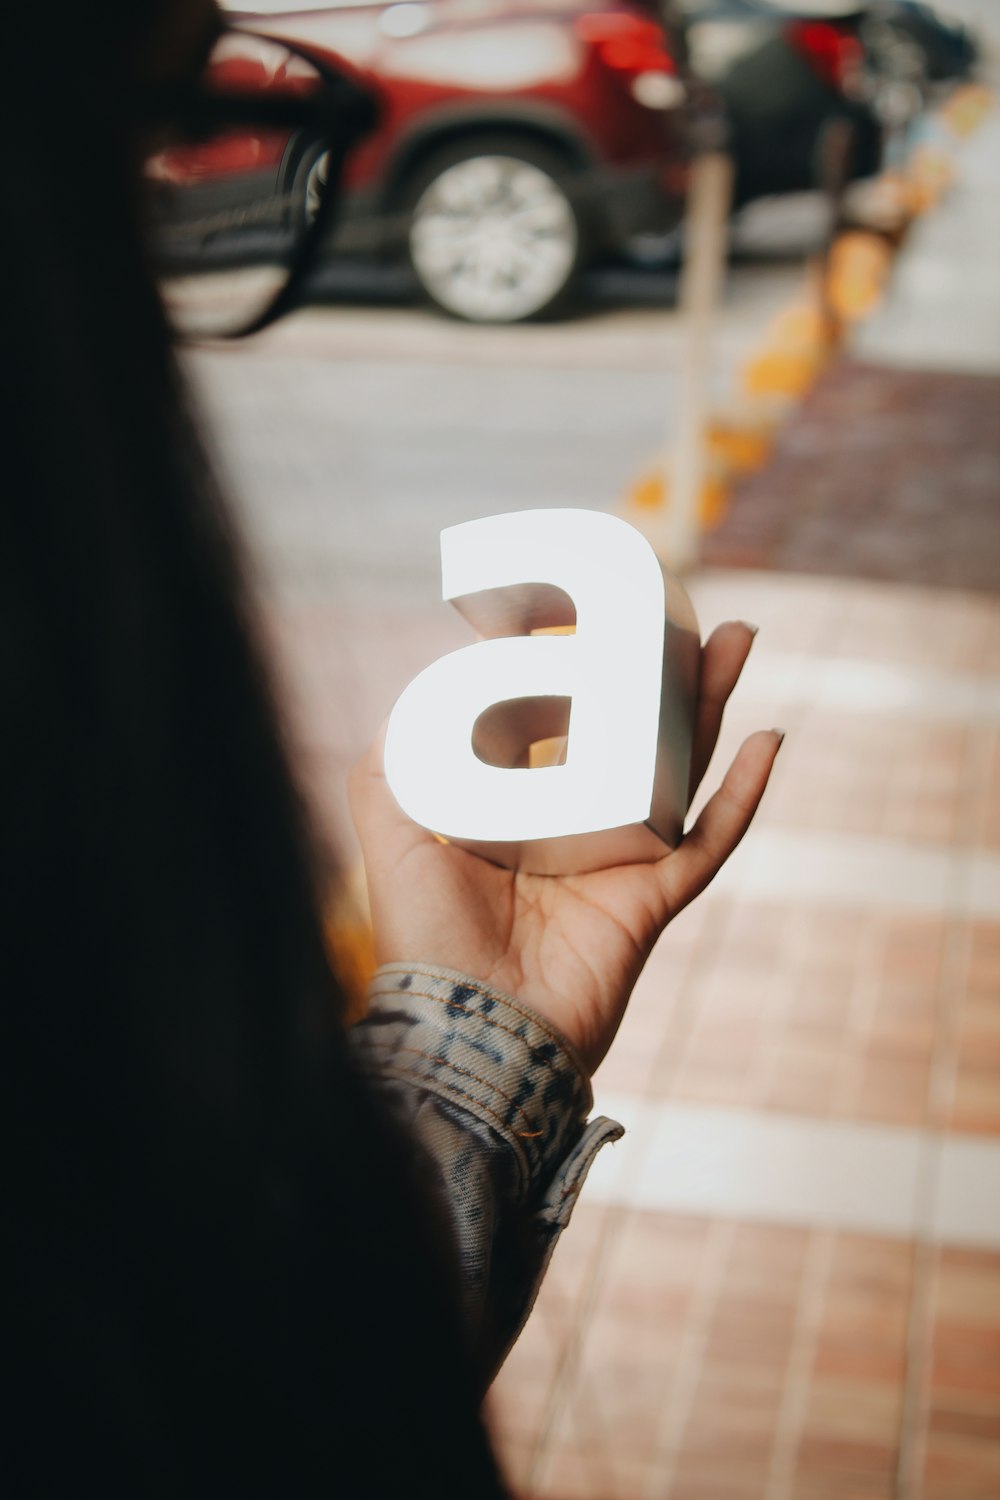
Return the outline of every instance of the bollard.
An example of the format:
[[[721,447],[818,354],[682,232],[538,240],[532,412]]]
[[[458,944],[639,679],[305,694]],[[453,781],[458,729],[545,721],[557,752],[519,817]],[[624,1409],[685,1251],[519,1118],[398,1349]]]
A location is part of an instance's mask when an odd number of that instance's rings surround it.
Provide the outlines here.
[[[666,503],[645,510],[641,525],[658,556],[676,573],[689,570],[698,563],[701,497],[708,474],[707,432],[711,337],[725,266],[728,219],[732,186],[732,160],[722,152],[712,151],[694,159],[685,227],[685,248],[680,291],[680,311],[685,330],[677,411],[678,429],[669,466],[669,480],[662,486]]]

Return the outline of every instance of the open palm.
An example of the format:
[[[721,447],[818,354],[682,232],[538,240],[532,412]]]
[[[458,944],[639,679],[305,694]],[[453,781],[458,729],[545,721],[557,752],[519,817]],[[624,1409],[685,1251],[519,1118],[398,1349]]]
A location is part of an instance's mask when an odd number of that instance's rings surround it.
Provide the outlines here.
[[[352,808],[365,856],[378,961],[426,962],[445,967],[491,985],[530,1004],[566,1037],[591,1073],[609,1048],[635,982],[655,942],[667,923],[710,882],[747,830],[764,790],[782,737],[777,730],[751,735],[743,744],[721,784],[679,846],[654,863],[626,865],[577,876],[545,876],[509,871],[437,838],[405,817],[389,790],[383,774],[381,744],[375,744],[352,778]],[[719,627],[704,646],[692,761],[692,794],[704,776],[717,740],[724,708],[749,652],[754,633],[749,625],[733,622]]]

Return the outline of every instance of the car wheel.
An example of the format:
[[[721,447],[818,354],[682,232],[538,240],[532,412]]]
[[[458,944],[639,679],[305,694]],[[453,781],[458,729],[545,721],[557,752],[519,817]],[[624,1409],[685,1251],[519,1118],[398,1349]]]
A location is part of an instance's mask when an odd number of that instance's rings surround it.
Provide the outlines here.
[[[314,141],[306,141],[298,147],[286,181],[290,183],[288,202],[289,221],[297,228],[308,226],[316,216],[322,195],[326,191],[329,165],[329,152],[324,144]]]
[[[328,189],[329,151],[321,150],[310,163],[304,177],[302,210],[306,223],[311,223],[316,216],[323,196]]]
[[[450,314],[475,323],[516,323],[552,309],[567,293],[581,259],[584,240],[583,218],[566,183],[567,163],[557,152],[512,138],[482,138],[457,145],[425,162],[409,185],[408,253],[414,271],[428,298]]]

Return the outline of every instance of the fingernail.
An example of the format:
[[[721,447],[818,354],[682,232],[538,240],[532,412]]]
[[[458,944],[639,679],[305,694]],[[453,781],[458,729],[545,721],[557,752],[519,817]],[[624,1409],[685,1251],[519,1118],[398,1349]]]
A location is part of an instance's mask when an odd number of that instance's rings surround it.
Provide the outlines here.
[[[780,728],[772,728],[771,733],[775,735],[778,740],[779,749],[785,737],[785,731]]]
[[[749,632],[752,638],[756,636],[759,630],[759,626],[749,621],[744,620],[740,622]]]

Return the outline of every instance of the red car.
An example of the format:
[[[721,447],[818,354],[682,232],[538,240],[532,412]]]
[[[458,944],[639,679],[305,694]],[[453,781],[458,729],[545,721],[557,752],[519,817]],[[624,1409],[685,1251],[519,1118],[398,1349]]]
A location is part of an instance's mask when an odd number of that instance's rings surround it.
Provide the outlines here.
[[[262,0],[252,9],[227,6],[233,25],[291,43],[323,64],[346,63],[379,99],[379,123],[348,158],[335,247],[388,256],[406,253],[425,294],[451,314],[478,322],[513,322],[542,313],[567,293],[579,268],[598,254],[621,249],[636,235],[668,231],[680,218],[687,175],[685,89],[657,10],[636,0],[614,0],[603,6],[579,0],[410,0],[394,4],[348,1],[309,8],[286,0]],[[208,192],[214,175],[208,147],[174,155],[165,174]],[[323,158],[299,153],[300,199],[308,206],[312,174],[323,174]],[[239,152],[229,142],[229,173]]]

